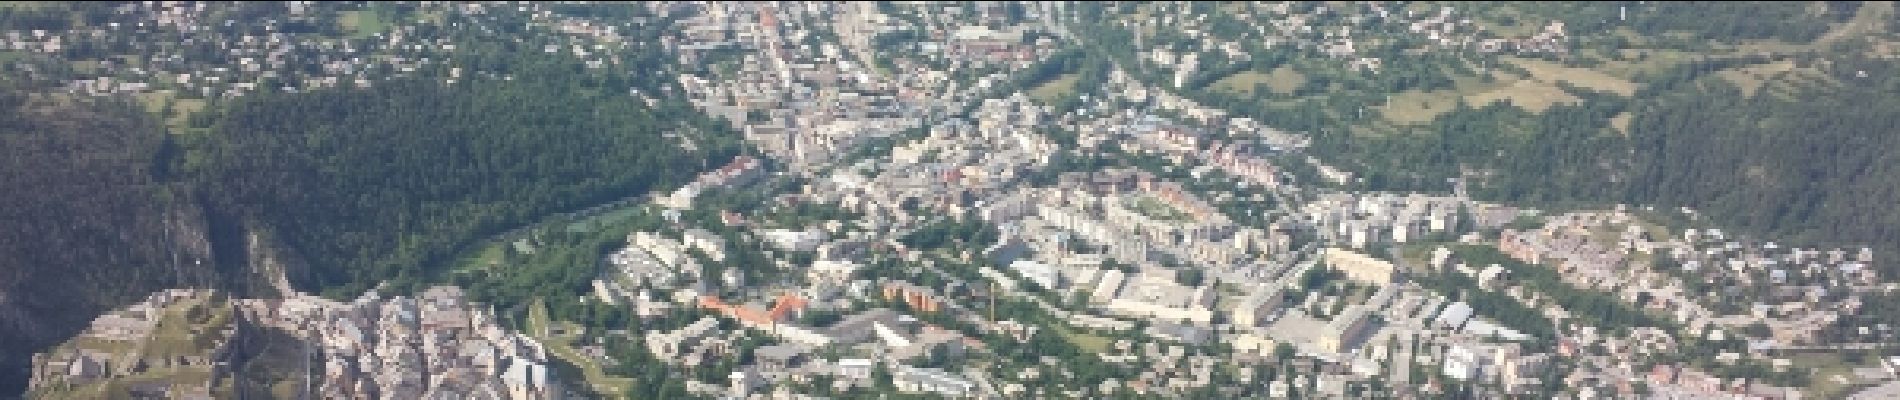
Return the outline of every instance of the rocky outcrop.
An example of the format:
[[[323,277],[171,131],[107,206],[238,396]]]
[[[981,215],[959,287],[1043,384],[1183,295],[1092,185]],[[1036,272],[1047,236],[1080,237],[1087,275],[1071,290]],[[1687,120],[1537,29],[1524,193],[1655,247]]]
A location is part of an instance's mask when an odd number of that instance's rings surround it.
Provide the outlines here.
[[[500,327],[484,305],[467,302],[458,287],[436,287],[413,298],[401,296],[385,298],[373,291],[353,301],[343,302],[292,292],[283,298],[229,299],[224,291],[200,289],[169,289],[150,294],[145,300],[95,318],[81,333],[33,357],[29,398],[79,398],[118,395],[228,398],[284,396],[271,390],[295,386],[313,398],[479,398],[538,399],[559,398],[565,393],[552,371],[547,351],[538,340]],[[162,386],[140,386],[137,382],[169,382]]]
[[[164,380],[172,384],[161,387],[132,387],[127,390],[145,392],[160,391],[186,396],[194,394],[209,395],[230,375],[230,358],[239,322],[235,320],[236,308],[219,293],[211,290],[173,289],[153,293],[143,301],[94,319],[84,332],[44,353],[35,355],[28,393],[30,397],[84,397],[97,385],[127,382],[136,379],[141,381]]]

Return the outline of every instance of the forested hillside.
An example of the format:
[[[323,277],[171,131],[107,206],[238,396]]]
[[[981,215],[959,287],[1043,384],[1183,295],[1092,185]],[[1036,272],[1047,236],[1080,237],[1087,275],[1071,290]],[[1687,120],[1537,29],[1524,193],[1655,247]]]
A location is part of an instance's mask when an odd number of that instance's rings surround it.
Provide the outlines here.
[[[291,272],[298,288],[347,297],[387,280],[397,292],[428,278],[428,272],[471,244],[541,217],[682,183],[707,166],[722,163],[738,151],[739,142],[730,129],[676,102],[657,102],[653,108],[630,96],[597,92],[573,81],[545,78],[445,86],[434,82],[404,81],[372,88],[269,95],[230,103],[209,133],[170,136],[134,103],[114,98],[84,99],[7,91],[0,115],[0,204],[9,228],[0,235],[0,304],[1,382],[17,383],[25,359],[36,349],[70,335],[99,311],[160,287],[230,287],[229,282],[255,278],[231,271],[248,271],[247,236],[257,234],[282,247],[274,253],[304,267]]]
[[[0,394],[17,393],[24,383],[26,362],[34,350],[67,338],[99,312],[160,288],[211,284],[218,278],[210,267],[209,252],[195,207],[180,196],[170,196],[170,185],[154,178],[152,171],[164,140],[163,131],[134,104],[110,99],[92,99],[24,93],[8,87],[0,91],[0,222],[0,292]]]
[[[1880,254],[1900,254],[1900,222],[1891,211],[1892,199],[1900,198],[1900,158],[1900,81],[1891,62],[1847,57],[1820,67],[1827,77],[1774,92],[1750,96],[1731,82],[1713,76],[1713,71],[1749,63],[1741,61],[1695,63],[1679,69],[1680,73],[1657,78],[1646,98],[1632,100],[1576,89],[1584,100],[1578,105],[1557,105],[1537,115],[1503,104],[1454,110],[1404,134],[1381,137],[1320,137],[1321,150],[1364,173],[1363,187],[1375,189],[1446,190],[1446,178],[1467,176],[1473,196],[1562,208],[1617,202],[1693,208],[1719,225],[1806,245],[1870,246]],[[1626,136],[1608,128],[1611,118],[1627,111],[1631,118]]]
[[[222,18],[266,23],[167,33],[167,38],[200,35],[177,46],[149,47],[141,39],[73,40],[56,52],[0,51],[5,93],[0,104],[0,212],[7,227],[0,236],[0,317],[0,398],[24,389],[24,366],[32,353],[73,333],[101,311],[163,287],[211,287],[241,293],[262,287],[270,265],[282,265],[296,289],[349,297],[385,281],[395,293],[440,277],[432,273],[472,245],[541,218],[676,185],[738,153],[741,141],[729,126],[709,119],[672,95],[671,55],[655,42],[670,25],[637,22],[611,36],[634,45],[590,53],[595,59],[544,50],[568,39],[526,13],[483,12],[484,18],[414,11],[412,6],[312,6],[260,3],[217,8]],[[236,79],[203,75],[242,69],[219,63],[243,34],[307,46],[297,54],[334,61],[314,53],[350,47],[358,63],[345,68],[313,61],[274,71],[281,78],[244,83],[277,89],[242,96],[208,89],[167,87],[131,95],[69,95],[71,80],[122,66],[121,60],[163,60],[205,82]],[[0,7],[0,28],[53,30],[138,25],[117,4],[23,4]],[[561,11],[635,21],[650,17],[643,8],[572,5]],[[289,75],[356,72],[361,84],[306,85],[319,78]],[[392,37],[430,37],[428,45],[394,44]],[[129,74],[148,78],[156,65],[144,64]],[[487,25],[508,20],[503,31]],[[165,78],[163,86],[187,80]]]
[[[1665,94],[1648,111],[1638,115],[1632,124],[1633,156],[1638,168],[1627,196],[1637,202],[1695,207],[1723,224],[1757,232],[1773,232],[1800,243],[1860,243],[1873,246],[1891,268],[1891,255],[1900,254],[1900,216],[1892,206],[1900,196],[1900,70],[1890,61],[1847,58],[1825,68],[1832,83],[1822,83],[1781,96],[1771,95],[1744,96],[1736,87],[1719,80],[1703,80],[1691,90]]]
[[[623,80],[599,80],[564,62],[522,60],[517,78],[474,80],[452,85],[421,79],[392,81],[369,88],[268,94],[225,101],[190,119],[195,128],[173,134],[130,98],[47,95],[48,89],[7,89],[0,103],[0,204],[9,228],[0,237],[0,337],[0,393],[16,393],[24,385],[25,362],[33,352],[70,335],[99,312],[159,288],[189,286],[234,289],[257,281],[250,237],[257,235],[279,261],[298,266],[289,275],[298,289],[348,297],[387,280],[397,292],[430,278],[427,274],[469,245],[539,218],[684,182],[708,166],[723,163],[739,150],[740,142],[732,130],[674,99],[644,99],[626,94]]]
[[[347,296],[390,278],[399,287],[421,282],[428,267],[440,264],[467,245],[546,214],[567,211],[683,182],[709,163],[723,162],[737,151],[737,143],[722,127],[673,102],[653,110],[631,97],[597,92],[560,80],[540,79],[448,86],[427,82],[399,82],[365,90],[341,90],[266,96],[236,104],[219,121],[203,151],[204,158],[188,161],[205,194],[219,204],[257,222],[309,264],[309,275],[292,278],[301,287]]]
[[[1235,7],[1206,4],[1162,11],[1138,4],[1081,6],[1077,27],[1089,49],[1082,61],[1113,60],[1138,78],[1196,101],[1289,130],[1313,133],[1313,155],[1357,174],[1351,189],[1450,192],[1461,178],[1474,198],[1561,209],[1619,203],[1695,208],[1713,224],[1807,246],[1874,247],[1877,254],[1900,254],[1900,243],[1889,203],[1900,194],[1900,181],[1891,178],[1900,145],[1900,86],[1892,59],[1896,37],[1892,4],[1852,2],[1718,3],[1705,2],[1422,3],[1382,9],[1395,14],[1456,13],[1486,26],[1476,37],[1522,37],[1555,29],[1564,33],[1561,52],[1473,52],[1469,46],[1442,49],[1406,41],[1375,41],[1360,53],[1386,60],[1377,71],[1345,67],[1346,60],[1323,58],[1318,46],[1257,47],[1250,31],[1271,31],[1272,12],[1235,13]],[[1170,77],[1170,66],[1142,60],[1138,43],[1154,43],[1178,51],[1232,39],[1246,57],[1201,50],[1198,68]],[[1146,12],[1183,12],[1207,22],[1194,32],[1158,27],[1137,28]],[[1377,14],[1358,4],[1316,16],[1321,19]],[[1359,29],[1383,29],[1364,17]],[[1882,255],[1880,267],[1893,271],[1892,259]],[[1292,12],[1319,7],[1300,3]]]

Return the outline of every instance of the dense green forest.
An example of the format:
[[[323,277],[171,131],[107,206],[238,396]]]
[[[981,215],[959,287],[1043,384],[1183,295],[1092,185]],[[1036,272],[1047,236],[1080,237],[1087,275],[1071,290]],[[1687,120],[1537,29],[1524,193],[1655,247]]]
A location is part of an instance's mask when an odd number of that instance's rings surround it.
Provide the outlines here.
[[[1820,84],[1783,97],[1770,95],[1741,96],[1736,88],[1716,79],[1702,82],[1694,90],[1663,96],[1649,111],[1638,115],[1632,126],[1634,157],[1638,168],[1626,197],[1640,202],[1695,207],[1722,224],[1800,243],[1863,244],[1873,246],[1884,266],[1893,267],[1893,256],[1900,253],[1900,214],[1895,214],[1892,203],[1900,194],[1900,86],[1900,73],[1891,61],[1841,59],[1824,68],[1838,84]]]
[[[435,273],[474,245],[540,218],[677,185],[737,154],[742,143],[734,131],[668,95],[670,55],[657,46],[628,51],[621,59],[633,72],[600,73],[576,59],[541,55],[539,44],[486,40],[425,25],[417,35],[455,35],[457,65],[493,72],[446,85],[426,73],[445,74],[447,67],[430,69],[414,80],[377,80],[374,87],[212,99],[171,130],[132,97],[78,97],[55,94],[86,54],[39,55],[6,51],[0,71],[0,205],[8,229],[0,233],[0,323],[0,395],[23,392],[29,355],[82,329],[93,316],[161,288],[195,286],[247,292],[262,282],[255,265],[263,253],[284,261],[297,288],[347,298],[384,281],[396,292],[447,279]],[[48,4],[44,7],[0,7],[0,27],[59,30],[99,24],[114,11],[111,3]],[[533,291],[495,283],[495,296],[531,296],[560,278],[500,276],[537,283]],[[285,12],[282,3],[235,8],[233,19],[254,20]],[[649,24],[626,33],[653,40],[666,32],[667,24]],[[409,11],[377,6],[370,10],[391,18]],[[333,30],[337,27],[288,25],[286,31]],[[252,234],[268,252],[253,254]],[[600,12],[625,12],[639,8],[607,7]]]
[[[197,261],[210,262],[207,246],[192,243],[193,232],[203,233],[192,221],[197,208],[181,197],[169,196],[171,185],[154,178],[154,160],[165,146],[163,130],[130,101],[33,94],[8,87],[0,88],[0,205],[0,219],[5,227],[0,233],[0,301],[0,395],[25,390],[26,363],[33,352],[71,336],[98,313],[161,288],[212,284],[217,278],[211,269],[190,267]]]
[[[441,265],[473,243],[544,216],[684,183],[696,172],[737,154],[738,142],[725,127],[675,102],[651,109],[628,96],[601,93],[567,80],[533,79],[450,86],[418,81],[393,82],[364,90],[333,90],[299,94],[266,95],[232,104],[203,145],[202,154],[189,154],[185,163],[209,198],[268,229],[311,267],[298,285],[346,297],[388,279],[399,288],[422,282],[429,268]],[[681,150],[683,139],[695,151]]]
[[[629,95],[601,93],[580,81],[548,76],[447,86],[426,81],[397,81],[371,88],[263,95],[227,103],[222,112],[196,118],[213,126],[207,133],[170,135],[129,99],[41,95],[8,88],[0,99],[0,152],[0,200],[10,229],[0,233],[0,247],[11,256],[0,262],[0,317],[0,382],[23,385],[25,355],[71,333],[100,311],[162,287],[191,286],[230,287],[227,281],[252,279],[239,271],[249,262],[244,235],[260,233],[297,264],[290,277],[300,288],[346,298],[387,280],[398,293],[432,279],[431,273],[476,243],[539,218],[682,183],[737,153],[741,142],[725,125],[672,100],[650,107]]]
[[[1891,210],[1891,199],[1899,198],[1900,138],[1892,133],[1900,126],[1900,81],[1891,62],[1847,57],[1822,66],[1829,81],[1797,86],[1788,93],[1747,96],[1731,83],[1706,74],[1723,66],[1713,62],[1684,66],[1683,72],[1659,77],[1645,99],[1628,101],[1605,95],[1585,95],[1583,104],[1556,106],[1539,115],[1499,105],[1449,112],[1415,133],[1388,138],[1321,138],[1326,150],[1366,172],[1366,188],[1443,190],[1443,178],[1456,177],[1461,167],[1495,172],[1492,177],[1476,180],[1472,194],[1483,199],[1524,202],[1558,208],[1612,202],[1696,208],[1714,224],[1801,246],[1871,246],[1880,254],[1900,254],[1900,220]],[[1633,115],[1627,137],[1603,128],[1613,115],[1627,110]]]

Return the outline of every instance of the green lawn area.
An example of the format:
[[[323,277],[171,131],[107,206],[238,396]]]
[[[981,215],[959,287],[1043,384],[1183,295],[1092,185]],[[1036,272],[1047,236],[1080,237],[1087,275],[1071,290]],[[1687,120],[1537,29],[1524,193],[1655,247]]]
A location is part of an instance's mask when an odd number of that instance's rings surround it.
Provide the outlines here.
[[[569,233],[589,233],[599,229],[617,226],[640,214],[644,205],[640,203],[632,203],[570,222],[565,214],[546,218],[524,227],[524,231],[551,232],[555,229],[562,229]],[[445,276],[449,276],[487,272],[502,262],[507,251],[521,235],[482,242],[459,254],[452,267],[440,272]]]
[[[36,56],[33,53],[16,50],[0,50],[0,63],[12,63],[30,59]]]
[[[339,13],[338,22],[340,27],[348,32],[349,36],[353,38],[361,38],[370,36],[383,31],[387,28],[388,23],[371,11],[344,11]]]
[[[1254,71],[1245,71],[1228,76],[1214,82],[1210,86],[1215,89],[1243,95],[1251,95],[1258,84],[1264,83],[1271,92],[1284,95],[1292,93],[1306,83],[1306,76],[1291,68],[1282,66],[1268,73],[1262,73]]]
[[[74,72],[81,75],[91,75],[99,73],[101,69],[101,63],[96,60],[76,60],[68,62]]]
[[[1617,59],[1604,59],[1603,64],[1593,68],[1608,75],[1631,81],[1641,74],[1654,74],[1663,72],[1676,65],[1690,60],[1695,56],[1690,53],[1676,50],[1643,48],[1627,48],[1618,50]]]
[[[1761,91],[1761,85],[1772,79],[1768,77],[1779,72],[1787,72],[1794,67],[1794,61],[1778,61],[1778,63],[1752,64],[1731,70],[1721,70],[1715,75],[1740,88],[1744,97],[1754,97],[1757,91]]]
[[[1540,113],[1557,104],[1572,103],[1580,100],[1553,83],[1532,79],[1512,81],[1509,85],[1490,90],[1466,95],[1464,99],[1474,107],[1482,107],[1498,101],[1507,101],[1511,104],[1533,113]]]
[[[1147,196],[1143,196],[1135,199],[1131,205],[1132,209],[1138,213],[1157,220],[1168,221],[1180,221],[1190,219],[1186,214],[1152,197]]]
[[[596,394],[613,398],[624,398],[626,392],[635,381],[631,378],[607,375],[598,363],[574,349],[571,344],[575,338],[572,334],[552,335],[550,328],[569,333],[579,328],[573,324],[560,321],[550,321],[547,312],[545,302],[537,298],[529,307],[527,326],[528,334],[534,337],[542,343],[552,356],[575,366],[582,372],[583,378]]]
[[[442,24],[446,19],[445,13],[441,11],[428,11],[417,16],[417,21],[429,24]]]
[[[1111,341],[1107,338],[1091,334],[1073,332],[1072,329],[1062,325],[1055,325],[1055,332],[1072,344],[1085,351],[1096,353],[1102,353],[1108,350]]]
[[[1032,98],[1045,103],[1052,103],[1058,100],[1074,95],[1076,91],[1075,87],[1079,78],[1078,74],[1070,73],[1072,74],[1065,74],[1042,84],[1030,90],[1029,95]]]
[[[187,118],[193,113],[203,110],[207,104],[205,100],[199,99],[186,99],[177,97],[175,92],[167,91],[157,91],[155,92],[140,93],[135,96],[145,108],[149,112],[160,117],[172,133],[184,133],[188,131]],[[172,102],[173,110],[168,114],[164,113],[164,105],[168,100]]]
[[[470,255],[463,258],[450,272],[451,274],[462,273],[471,273],[479,271],[485,271],[501,262],[503,258],[506,244],[501,242],[493,242],[482,245],[479,250]]]
[[[531,336],[538,338],[545,337],[549,323],[546,308],[545,301],[537,298],[529,306],[526,324],[527,333]]]
[[[164,315],[158,322],[142,352],[141,357],[150,359],[167,358],[185,355],[208,355],[217,342],[222,339],[219,330],[230,321],[230,309],[217,306],[207,306],[203,300],[191,299],[168,307],[163,311]]]
[[[1497,70],[1490,71],[1493,81],[1487,82],[1478,77],[1454,77],[1453,88],[1429,91],[1410,90],[1392,95],[1388,103],[1375,107],[1386,119],[1396,125],[1419,124],[1429,122],[1441,114],[1453,110],[1461,99],[1472,107],[1481,107],[1497,101],[1508,101],[1515,106],[1533,113],[1540,113],[1554,105],[1579,101],[1579,99],[1556,85],[1560,79],[1581,87],[1625,95],[1633,93],[1637,85],[1626,80],[1590,69],[1566,67],[1545,61],[1525,59],[1507,59],[1507,61],[1529,70],[1531,76],[1521,76]]]
[[[1609,92],[1622,96],[1630,96],[1636,91],[1637,85],[1630,81],[1588,68],[1567,67],[1557,63],[1536,59],[1508,57],[1503,60],[1529,71],[1536,81],[1553,85],[1559,81],[1567,81],[1575,85],[1593,90]]]
[[[637,203],[594,215],[569,224],[566,228],[568,232],[579,233],[591,232],[603,226],[609,226],[628,219],[637,215],[641,212],[641,204]]]
[[[1835,377],[1845,377],[1850,382],[1857,380],[1853,375],[1852,368],[1877,367],[1877,356],[1869,355],[1859,364],[1849,363],[1838,354],[1832,353],[1795,354],[1789,357],[1793,364],[1792,368],[1796,370],[1810,370],[1812,374],[1809,385],[1804,391],[1815,398],[1842,398],[1855,386],[1838,382]]]
[[[1429,91],[1410,90],[1391,95],[1388,102],[1375,108],[1388,120],[1397,125],[1417,124],[1431,121],[1438,115],[1453,109],[1464,93],[1475,93],[1501,87],[1507,84],[1506,78],[1499,78],[1496,82],[1486,83],[1476,77],[1467,77],[1462,76],[1453,78],[1455,88]],[[1507,75],[1494,73],[1494,75]]]

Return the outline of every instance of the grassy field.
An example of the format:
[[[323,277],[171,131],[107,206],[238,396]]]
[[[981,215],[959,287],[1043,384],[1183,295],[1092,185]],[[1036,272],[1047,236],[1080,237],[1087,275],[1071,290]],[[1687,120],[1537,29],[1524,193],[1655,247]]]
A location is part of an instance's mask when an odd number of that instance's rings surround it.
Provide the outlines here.
[[[1532,79],[1552,85],[1559,81],[1566,81],[1584,88],[1612,93],[1622,96],[1630,96],[1638,89],[1637,84],[1593,69],[1568,67],[1549,61],[1525,58],[1507,57],[1504,61],[1529,71]]]
[[[1623,112],[1614,116],[1609,120],[1610,126],[1613,130],[1619,134],[1626,136],[1629,134],[1629,128],[1634,116],[1628,112]]]
[[[1822,399],[1841,398],[1857,387],[1840,381],[1853,382],[1857,380],[1853,375],[1853,368],[1877,367],[1877,362],[1864,362],[1868,360],[1877,360],[1877,357],[1869,356],[1861,363],[1849,363],[1836,353],[1814,353],[1789,356],[1793,369],[1811,371],[1812,375],[1808,387],[1804,388],[1804,393]]]
[[[1841,81],[1817,69],[1797,67],[1789,71],[1781,73],[1766,82],[1762,88],[1763,92],[1785,99],[1798,95],[1800,91],[1818,87],[1828,89],[1837,88],[1844,84]]]
[[[1782,73],[1792,71],[1795,67],[1793,61],[1786,60],[1767,64],[1760,64],[1734,69],[1718,71],[1715,75],[1735,85],[1741,89],[1745,96],[1754,96],[1769,80],[1774,79]]]
[[[338,21],[341,28],[348,32],[349,36],[353,38],[363,38],[382,32],[387,28],[388,23],[371,11],[344,11],[339,13]]]
[[[1618,59],[1609,59],[1594,69],[1608,75],[1627,80],[1635,80],[1639,75],[1661,73],[1678,64],[1689,61],[1694,57],[1691,53],[1681,51],[1664,49],[1631,48],[1619,50]]]
[[[172,133],[183,133],[187,131],[187,118],[193,113],[203,110],[206,106],[206,101],[201,99],[186,99],[177,97],[175,93],[168,91],[137,93],[137,98],[147,111],[160,117]],[[171,102],[173,106],[172,112],[168,114],[164,113],[164,106],[167,101]]]
[[[0,50],[0,63],[12,63],[31,59],[36,56],[29,52],[16,50]]]
[[[1161,221],[1182,221],[1190,219],[1188,215],[1166,204],[1155,198],[1146,196],[1142,196],[1135,199],[1130,205],[1132,209],[1138,213],[1153,219]]]
[[[1385,104],[1374,108],[1378,111],[1388,120],[1396,124],[1415,124],[1429,122],[1437,116],[1452,109],[1460,95],[1454,90],[1419,91],[1413,90],[1399,93],[1388,97],[1389,101]]]
[[[1028,91],[1030,97],[1045,103],[1051,103],[1075,95],[1076,91],[1075,87],[1079,79],[1079,74],[1063,74]]]
[[[477,277],[483,277],[495,268],[500,266],[503,259],[509,243],[505,241],[491,241],[479,245],[476,250],[464,254],[449,268],[442,273],[447,276],[471,275]]]
[[[1090,334],[1073,332],[1071,329],[1065,326],[1057,325],[1056,332],[1062,337],[1079,348],[1087,352],[1100,353],[1107,351],[1111,342],[1108,338]]]
[[[441,24],[446,21],[445,13],[441,11],[428,11],[417,16],[417,21],[427,24]]]
[[[1572,103],[1580,100],[1552,83],[1533,79],[1514,80],[1508,85],[1490,90],[1466,95],[1464,99],[1474,107],[1482,107],[1498,101],[1506,101],[1531,113],[1540,113],[1557,104]]]
[[[68,63],[72,68],[73,72],[82,75],[91,75],[98,74],[102,68],[100,62],[95,60],[73,60]]]
[[[570,332],[578,330],[573,324],[549,320],[544,301],[537,299],[530,306],[528,314],[527,333],[541,342],[552,356],[575,366],[582,372],[583,378],[596,394],[613,398],[624,398],[626,390],[633,384],[634,379],[608,375],[594,359],[586,356],[571,346],[575,336],[546,334],[555,331]],[[561,329],[547,329],[555,326]]]
[[[1231,75],[1216,81],[1210,85],[1213,89],[1244,95],[1251,95],[1258,84],[1264,83],[1271,92],[1278,94],[1290,94],[1305,84],[1306,80],[1305,76],[1288,67],[1279,67],[1270,72],[1265,74],[1253,71],[1245,71]]]
[[[1398,125],[1414,124],[1428,122],[1438,115],[1453,109],[1461,98],[1469,95],[1486,92],[1505,87],[1515,82],[1517,78],[1494,72],[1495,81],[1487,83],[1476,77],[1455,77],[1452,89],[1426,91],[1410,90],[1389,96],[1389,102],[1374,108],[1388,120]]]
[[[625,206],[609,211],[587,217],[569,224],[566,229],[569,233],[587,233],[603,227],[610,226],[624,221],[639,214],[642,210],[637,205]]]
[[[1388,102],[1375,108],[1389,121],[1396,125],[1418,124],[1428,122],[1445,112],[1452,110],[1461,99],[1473,107],[1482,107],[1498,101],[1507,101],[1513,105],[1533,113],[1540,113],[1555,105],[1579,102],[1580,99],[1559,87],[1558,82],[1568,82],[1579,87],[1624,96],[1633,95],[1639,85],[1621,77],[1595,69],[1570,67],[1543,60],[1507,57],[1503,61],[1526,70],[1528,77],[1496,70],[1490,72],[1492,79],[1489,83],[1477,77],[1455,77],[1453,88],[1430,91],[1406,91],[1391,96]]]

